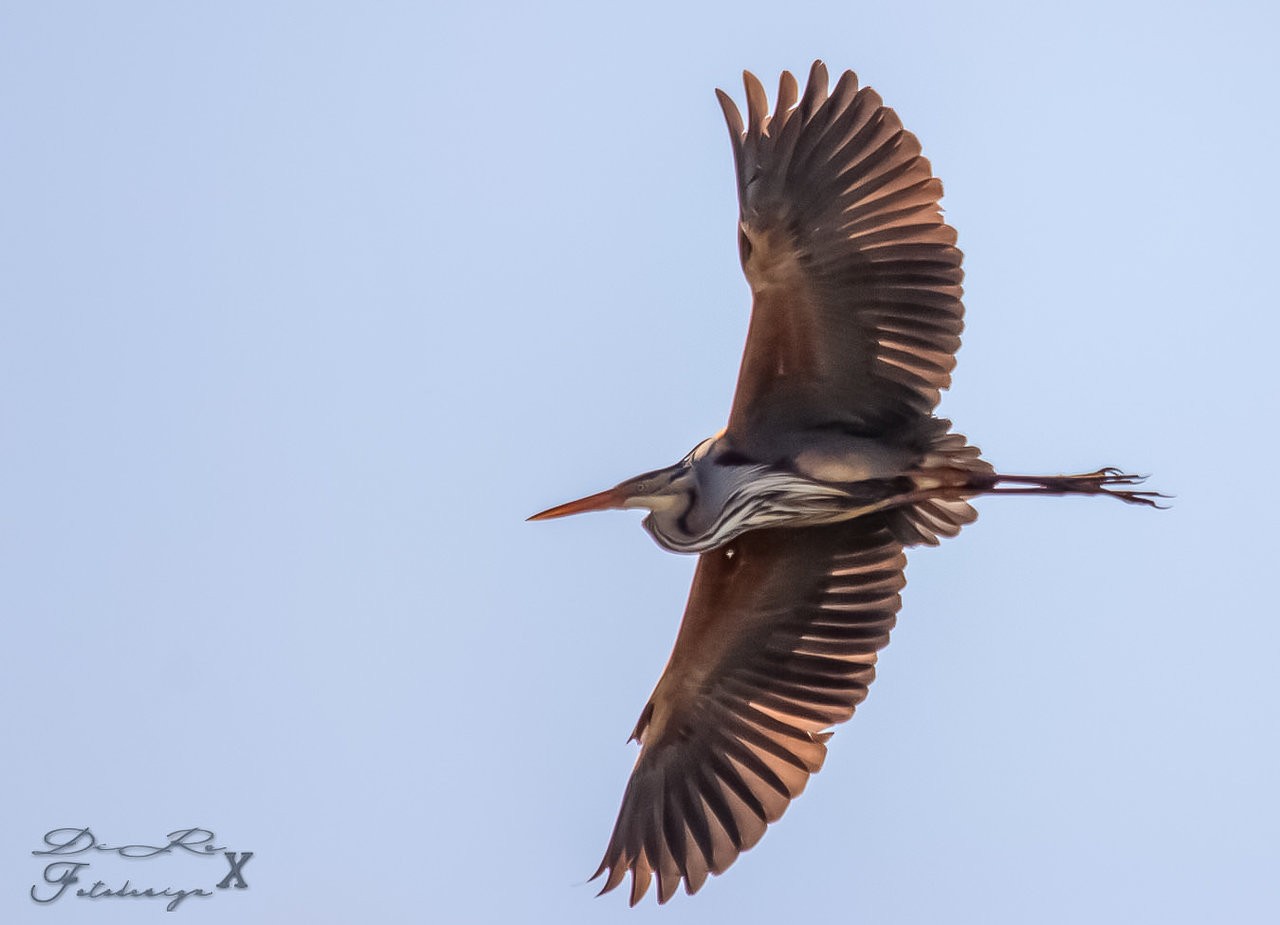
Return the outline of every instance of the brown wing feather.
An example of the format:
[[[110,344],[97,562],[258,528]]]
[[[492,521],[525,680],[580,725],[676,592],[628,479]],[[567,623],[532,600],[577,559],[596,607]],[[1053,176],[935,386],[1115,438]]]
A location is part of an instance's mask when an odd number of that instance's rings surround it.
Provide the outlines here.
[[[949,381],[962,327],[962,256],[938,206],[943,190],[914,137],[871,88],[858,89],[856,75],[845,71],[828,97],[826,68],[816,61],[801,101],[795,105],[794,78],[784,73],[776,110],[770,116],[763,88],[753,75],[745,74],[748,107],[746,127],[732,99],[718,90],[733,143],[739,191],[741,257],[754,298],[751,325],[727,432],[738,450],[766,455],[776,434],[814,427],[842,426],[854,432],[875,433],[932,412]]]
[[[635,730],[643,747],[627,787],[613,835],[596,876],[607,873],[602,893],[613,889],[632,873],[631,904],[639,902],[656,873],[659,902],[666,902],[683,880],[687,893],[697,892],[709,874],[719,874],[756,842],[823,765],[830,726],[850,718],[873,678],[877,651],[886,645],[899,608],[905,556],[882,519],[869,518],[827,527],[755,531],[700,557],[684,619],[671,658]]]

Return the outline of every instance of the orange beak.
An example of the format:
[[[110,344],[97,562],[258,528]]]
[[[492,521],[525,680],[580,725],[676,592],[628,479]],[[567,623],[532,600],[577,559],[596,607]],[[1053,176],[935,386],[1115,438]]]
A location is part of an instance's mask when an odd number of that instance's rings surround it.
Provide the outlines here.
[[[526,518],[530,521],[538,521],[562,517],[585,512],[622,508],[624,503],[630,496],[621,485],[574,501],[561,504]]]

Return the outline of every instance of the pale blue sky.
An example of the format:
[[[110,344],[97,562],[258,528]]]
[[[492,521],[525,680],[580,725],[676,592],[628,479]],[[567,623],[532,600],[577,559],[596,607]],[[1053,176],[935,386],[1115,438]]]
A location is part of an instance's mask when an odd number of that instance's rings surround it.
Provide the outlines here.
[[[1276,457],[1278,22],[1270,4],[1077,3],[1042,12],[1027,4],[742,2],[612,9],[600,4],[32,3],[0,7],[0,603],[9,637],[0,658],[0,733],[8,744],[0,830],[0,921],[155,922],[156,900],[29,901],[44,831],[83,824],[114,845],[203,825],[229,848],[254,851],[244,893],[186,900],[175,922],[691,922],[1273,922],[1280,902],[1280,763],[1271,467]],[[968,328],[946,414],[1005,471],[1079,471],[1110,463],[1146,472],[1178,501],[1164,514],[1098,500],[993,499],[957,541],[911,554],[902,617],[868,701],[834,739],[826,768],[764,841],[696,897],[634,909],[583,884],[603,851],[635,750],[623,744],[673,642],[694,560],[660,552],[627,513],[526,525],[528,513],[670,462],[724,423],[747,323],[747,292],[737,267],[731,158],[713,87],[739,91],[744,66],[773,86],[782,67],[804,72],[814,57],[859,71],[924,142],[966,255]],[[159,859],[128,868],[135,885],[209,885],[215,875]]]

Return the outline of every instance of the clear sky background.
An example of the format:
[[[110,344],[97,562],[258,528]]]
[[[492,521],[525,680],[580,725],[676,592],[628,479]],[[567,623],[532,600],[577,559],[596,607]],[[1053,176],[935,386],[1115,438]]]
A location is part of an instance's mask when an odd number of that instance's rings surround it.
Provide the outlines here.
[[[1274,6],[1260,3],[736,3],[563,4],[11,3],[0,9],[0,714],[5,753],[0,821],[0,919],[7,923],[157,921],[156,900],[29,900],[43,863],[30,854],[50,828],[89,826],[105,843],[153,842],[179,827],[207,827],[227,849],[252,850],[245,891],[186,900],[174,922],[460,922],[1276,922],[1280,613],[1275,600],[1278,73]],[[995,499],[957,541],[911,553],[902,617],[868,701],[834,739],[826,768],[764,841],[697,896],[628,911],[621,893],[597,900],[586,880],[604,848],[635,750],[624,742],[671,647],[694,561],[659,551],[628,513],[526,525],[527,514],[676,459],[725,421],[746,328],[748,295],[737,264],[730,150],[712,88],[740,93],[739,72],[805,71],[815,57],[859,71],[924,142],[966,255],[968,324],[955,382],[941,409],[1005,471],[1082,471],[1111,463],[1147,473],[1178,500],[1166,513],[1095,499]],[[102,859],[91,870],[139,886],[209,886],[226,872],[222,859]]]

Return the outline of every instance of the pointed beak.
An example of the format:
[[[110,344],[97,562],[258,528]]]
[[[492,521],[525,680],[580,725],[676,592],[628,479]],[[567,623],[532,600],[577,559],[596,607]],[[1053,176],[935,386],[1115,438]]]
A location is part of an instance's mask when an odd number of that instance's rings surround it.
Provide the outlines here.
[[[621,508],[630,495],[624,489],[623,485],[614,488],[556,506],[531,516],[526,520],[537,521],[557,518],[585,512]]]

